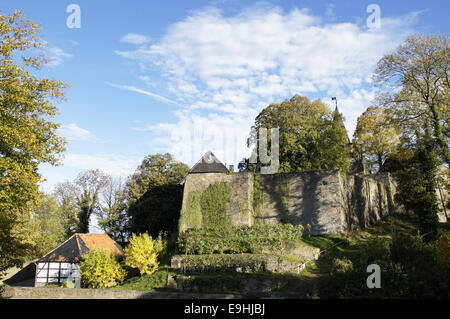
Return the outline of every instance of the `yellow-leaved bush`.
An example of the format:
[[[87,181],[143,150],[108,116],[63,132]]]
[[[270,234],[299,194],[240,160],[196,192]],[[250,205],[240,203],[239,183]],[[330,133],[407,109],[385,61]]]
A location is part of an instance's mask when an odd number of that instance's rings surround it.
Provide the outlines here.
[[[146,233],[136,235],[133,233],[128,246],[124,250],[126,256],[125,261],[125,265],[130,267],[139,269],[141,277],[145,274],[150,275],[157,271],[159,266],[158,257],[164,249],[164,242],[161,236],[156,239],[154,239]]]
[[[80,263],[81,279],[82,286],[88,288],[104,288],[113,286],[124,281],[126,276],[126,272],[120,264],[117,257],[107,250],[96,250],[94,249],[84,256],[84,260]]]

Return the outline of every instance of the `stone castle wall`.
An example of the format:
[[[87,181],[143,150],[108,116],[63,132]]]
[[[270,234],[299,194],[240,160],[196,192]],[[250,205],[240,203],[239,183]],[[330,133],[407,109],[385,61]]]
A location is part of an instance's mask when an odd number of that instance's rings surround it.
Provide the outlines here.
[[[350,175],[344,180],[338,170],[324,172],[308,172],[281,174],[221,173],[188,174],[185,182],[180,223],[180,231],[193,227],[201,227],[201,215],[187,223],[192,213],[187,204],[189,194],[193,192],[199,194],[207,189],[209,185],[220,182],[225,182],[229,183],[231,190],[230,200],[227,206],[227,216],[232,225],[239,226],[246,225],[291,223],[295,225],[311,226],[311,234],[338,234],[346,231],[364,227],[390,213],[395,209],[393,199],[395,191],[395,184],[392,178],[387,172],[369,176]]]

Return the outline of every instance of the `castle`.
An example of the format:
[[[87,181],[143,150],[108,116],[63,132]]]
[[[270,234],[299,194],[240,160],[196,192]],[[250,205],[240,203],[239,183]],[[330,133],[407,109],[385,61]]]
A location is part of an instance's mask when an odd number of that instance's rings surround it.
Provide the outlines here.
[[[395,210],[394,197],[396,189],[396,184],[390,173],[381,173],[366,175],[353,174],[343,177],[338,170],[320,172],[316,171],[292,173],[264,174],[257,174],[249,172],[230,172],[225,165],[219,161],[212,152],[208,151],[192,168],[180,183],[184,185],[183,199],[179,227],[180,232],[190,228],[197,228],[205,226],[205,219],[198,199],[201,194],[214,185],[223,184],[230,190],[226,205],[226,218],[234,226],[248,226],[270,224],[286,224],[301,225],[313,235],[328,234],[338,234],[359,228],[363,228]],[[223,200],[223,194],[216,194],[218,201]]]

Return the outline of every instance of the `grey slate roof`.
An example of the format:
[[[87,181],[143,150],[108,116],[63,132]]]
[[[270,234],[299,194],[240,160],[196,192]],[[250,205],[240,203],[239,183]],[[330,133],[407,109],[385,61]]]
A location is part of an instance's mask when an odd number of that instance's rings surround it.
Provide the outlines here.
[[[191,169],[188,173],[228,173],[229,171],[223,163],[219,160],[217,158],[211,151],[207,151],[203,156]]]
[[[228,173],[229,171],[223,163],[219,160],[217,158],[211,151],[207,151],[202,157],[191,169],[183,179],[178,183],[183,185],[185,181],[188,174],[203,173]]]

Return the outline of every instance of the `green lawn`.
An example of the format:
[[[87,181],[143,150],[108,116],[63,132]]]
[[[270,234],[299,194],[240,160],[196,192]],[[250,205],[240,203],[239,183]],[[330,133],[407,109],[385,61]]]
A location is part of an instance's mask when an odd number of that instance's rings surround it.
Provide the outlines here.
[[[164,266],[157,271],[151,275],[145,275],[141,277],[139,276],[133,277],[126,280],[120,285],[111,288],[111,289],[130,290],[162,290],[166,288],[166,282],[168,267]]]

